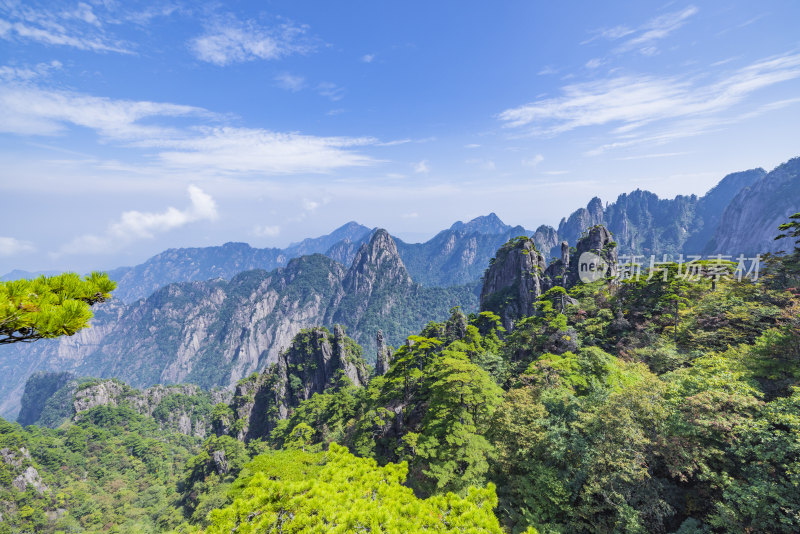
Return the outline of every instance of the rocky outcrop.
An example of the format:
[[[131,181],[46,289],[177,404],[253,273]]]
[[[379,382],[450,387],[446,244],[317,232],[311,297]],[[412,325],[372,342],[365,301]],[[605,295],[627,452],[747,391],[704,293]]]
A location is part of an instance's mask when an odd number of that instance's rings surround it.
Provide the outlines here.
[[[33,467],[29,466],[18,476],[12,481],[12,486],[20,491],[25,491],[29,486],[34,488],[40,495],[49,490],[48,486],[43,482],[37,470]]]
[[[115,380],[105,380],[98,383],[88,385],[76,391],[74,395],[73,406],[73,411],[76,417],[85,412],[99,406],[110,406],[115,407],[119,405],[119,401],[130,391],[129,387]]]
[[[530,238],[522,236],[508,242],[500,248],[485,273],[480,298],[480,311],[491,311],[499,315],[506,330],[510,331],[517,320],[533,314],[535,310],[534,303],[542,292],[541,277],[545,269],[545,259],[538,251]]]
[[[618,247],[612,236],[611,232],[602,225],[598,225],[589,229],[587,234],[577,242],[575,254],[568,258],[568,264],[564,277],[563,287],[568,289],[581,282],[580,270],[584,267],[581,263],[584,253],[591,253],[600,257],[605,267],[600,277],[616,277],[618,270]]]
[[[591,227],[599,224],[603,224],[605,217],[602,201],[597,196],[591,199],[586,208],[580,208],[574,212],[567,218],[562,219],[558,228],[558,235],[560,239],[569,242],[575,242],[580,238],[584,231]]]
[[[10,448],[4,448],[0,449],[0,460],[7,465],[18,468],[22,466],[25,461],[31,459],[30,453],[26,447],[22,446],[15,450]]]
[[[335,325],[333,334],[323,327],[317,327],[301,331],[293,340],[291,345],[280,355],[278,362],[262,373],[253,375],[236,386],[232,404],[235,422],[231,425],[237,438],[245,441],[268,436],[279,420],[287,418],[295,407],[315,394],[344,385],[343,378],[356,386],[365,386],[368,379],[367,368],[361,354],[361,347],[345,335],[341,326]]]
[[[378,330],[376,338],[377,351],[376,356],[375,372],[376,376],[383,376],[389,369],[392,356],[391,347],[386,346],[382,330]]]

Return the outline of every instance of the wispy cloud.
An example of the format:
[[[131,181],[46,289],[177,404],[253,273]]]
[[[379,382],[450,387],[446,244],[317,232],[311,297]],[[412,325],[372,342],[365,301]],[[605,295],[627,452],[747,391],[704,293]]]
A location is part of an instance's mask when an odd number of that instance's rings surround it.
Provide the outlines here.
[[[11,82],[25,82],[40,78],[48,77],[54,70],[58,70],[63,67],[62,63],[56,60],[46,63],[39,63],[34,66],[27,67],[13,66],[10,65],[0,66],[0,81]]]
[[[366,54],[361,57],[361,61],[366,63],[370,63],[374,61],[377,55],[373,54]]]
[[[522,163],[527,166],[534,167],[540,164],[544,159],[543,155],[539,154],[537,154],[530,158],[528,158],[523,160]]]
[[[338,101],[343,98],[345,93],[345,89],[332,82],[323,82],[317,85],[317,89],[318,93],[322,96],[328,98],[332,101]]]
[[[171,207],[160,213],[133,211],[123,212],[118,221],[110,224],[102,235],[88,234],[79,237],[61,247],[55,256],[71,254],[93,254],[117,251],[126,245],[137,240],[153,238],[155,234],[166,232],[199,221],[212,221],[218,218],[216,203],[212,197],[196,186],[188,186],[188,192],[190,199],[190,205],[182,210]]]
[[[636,28],[632,28],[620,25],[615,27],[596,30],[594,36],[581,44],[586,44],[597,39],[604,39],[614,41],[624,40],[613,50],[616,54],[636,50],[645,55],[653,55],[658,52],[656,42],[667,37],[686,23],[688,19],[698,12],[698,7],[691,5],[684,9],[664,14],[653,18]]]
[[[274,237],[279,235],[281,230],[280,226],[276,225],[256,225],[253,230],[253,235],[260,237]]]
[[[8,257],[18,255],[23,253],[32,252],[36,249],[33,244],[27,241],[23,241],[12,237],[0,237],[0,257]]]
[[[302,90],[306,86],[306,81],[304,77],[290,74],[291,73],[281,73],[274,78],[278,87],[294,92]]]
[[[120,140],[163,136],[171,128],[142,123],[146,119],[189,116],[211,116],[212,114],[200,108],[173,104],[142,101],[116,100],[63,91],[41,89],[21,84],[0,84],[0,114],[5,118],[0,123],[0,131],[9,133],[51,135],[65,131],[68,125],[82,126],[96,131],[103,137]]]
[[[618,135],[628,134],[650,123],[700,117],[707,118],[722,114],[760,89],[800,77],[800,54],[787,54],[762,60],[719,77],[716,81],[709,82],[704,78],[687,78],[644,76],[625,76],[564,86],[561,96],[540,100],[504,111],[497,116],[508,128],[528,127],[532,133],[542,135],[555,135],[585,126],[610,125],[615,127],[610,133]]]
[[[215,21],[209,26],[204,34],[191,40],[189,44],[190,49],[198,59],[221,66],[242,62],[257,60],[275,60],[294,54],[306,54],[316,49],[314,43],[307,35],[308,27],[287,22],[271,27],[262,25],[253,20],[241,21],[232,17]]]
[[[430,169],[427,160],[423,160],[419,162],[418,162],[413,165],[413,168],[415,173],[428,173]]]
[[[132,53],[130,45],[120,40],[113,39],[108,36],[99,17],[95,14],[91,5],[80,1],[74,8],[57,10],[49,6],[36,6],[15,2],[5,2],[0,7],[0,39],[11,41],[33,41],[47,45],[66,46],[82,50],[102,52]]]
[[[634,32],[634,36],[627,40],[619,46],[618,51],[622,52],[637,49],[641,52],[647,55],[651,55],[655,41],[665,38],[686,23],[687,19],[696,14],[699,10],[694,6],[688,6],[682,10],[665,14],[652,19],[639,28]]]
[[[125,146],[155,150],[156,160],[168,168],[204,173],[212,172],[274,174],[291,174],[304,172],[321,173],[340,168],[373,164],[374,160],[353,149],[379,143],[374,138],[328,137],[270,131],[266,129],[229,127],[220,125],[226,117],[196,107],[154,102],[117,100],[61,91],[47,90],[14,83],[0,85],[0,132],[28,135],[59,135],[76,126],[92,129],[105,141],[119,143]],[[176,127],[173,118],[195,119],[193,125]]]
[[[185,139],[160,139],[141,141],[138,146],[149,146],[163,149],[157,156],[168,167],[201,172],[251,173],[266,174],[324,173],[337,168],[369,165],[375,161],[349,148],[374,144],[376,140],[371,138],[321,137],[291,133],[282,133],[259,129],[219,127],[199,129],[200,135]]]

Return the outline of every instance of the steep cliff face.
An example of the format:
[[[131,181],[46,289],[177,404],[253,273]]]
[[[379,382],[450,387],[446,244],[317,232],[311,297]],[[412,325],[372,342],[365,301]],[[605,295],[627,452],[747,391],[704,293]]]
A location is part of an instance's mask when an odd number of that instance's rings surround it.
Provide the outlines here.
[[[238,439],[247,441],[261,437],[267,437],[279,420],[287,418],[294,408],[317,393],[322,393],[327,389],[340,387],[345,379],[357,387],[366,385],[368,378],[367,368],[361,354],[361,347],[345,335],[341,326],[335,325],[333,335],[326,328],[318,327],[301,331],[293,340],[290,346],[280,354],[277,362],[267,370],[237,384],[231,405],[234,419],[230,428]]]
[[[545,268],[545,259],[538,251],[530,238],[522,237],[510,241],[501,247],[492,261],[484,276],[480,299],[480,311],[491,311],[499,315],[507,331],[513,329],[514,323],[521,318],[535,314],[535,302],[542,293],[555,286],[561,286],[568,289],[581,282],[579,274],[581,256],[588,251],[602,258],[605,269],[601,276],[616,276],[618,269],[618,256],[617,245],[609,231],[601,225],[592,226],[578,241],[573,255],[566,240],[560,244],[561,256]]]
[[[376,338],[376,346],[377,344],[376,354],[375,374],[379,376],[383,375],[389,370],[392,357],[392,349],[386,345],[382,330],[378,330]]]
[[[777,227],[788,220],[789,216],[800,211],[800,158],[794,158],[771,171],[735,196],[725,210],[712,240],[705,248],[706,254],[720,254],[737,256],[741,254],[752,256],[758,253],[773,252],[779,250],[791,251],[793,247],[791,240],[774,241],[774,237],[779,233]]]
[[[579,239],[584,231],[593,226],[604,223],[605,217],[602,202],[597,196],[591,199],[586,208],[580,208],[574,212],[567,218],[561,220],[558,229],[558,239],[573,243]]]
[[[724,210],[739,193],[759,180],[767,174],[763,168],[758,168],[727,175],[713,188],[699,200],[689,237],[684,244],[683,250],[684,254],[702,254],[705,248],[714,236],[719,226]]]
[[[577,243],[575,253],[568,258],[564,281],[564,287],[568,289],[581,282],[580,281],[581,258],[583,254],[588,252],[599,256],[603,261],[606,267],[601,274],[602,277],[613,277],[617,275],[618,269],[618,249],[617,245],[608,229],[601,225],[593,226]]]
[[[541,278],[546,266],[545,259],[537,250],[532,240],[524,236],[513,239],[501,247],[485,273],[480,298],[480,311],[491,311],[499,315],[506,330],[511,331],[516,320],[533,314],[535,310],[533,304],[542,292]]]

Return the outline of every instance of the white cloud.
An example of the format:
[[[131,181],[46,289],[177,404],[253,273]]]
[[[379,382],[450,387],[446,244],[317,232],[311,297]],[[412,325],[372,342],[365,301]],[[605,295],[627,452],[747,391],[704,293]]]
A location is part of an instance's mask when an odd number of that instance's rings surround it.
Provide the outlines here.
[[[429,168],[427,160],[423,160],[419,162],[414,164],[413,167],[415,173],[428,173],[430,169]]]
[[[407,219],[414,219],[419,217],[419,216],[418,212],[409,212],[411,213],[406,213],[401,215],[402,218]]]
[[[686,20],[697,13],[698,9],[694,6],[689,6],[682,10],[669,13],[656,17],[647,22],[635,32],[639,34],[624,42],[618,49],[619,52],[627,51],[638,48],[643,53],[647,55],[652,55],[655,50],[652,43],[657,40],[664,38],[685,24]]]
[[[482,145],[478,144],[473,143],[465,145],[465,148],[472,149],[478,148]]]
[[[524,160],[523,161],[522,163],[527,166],[534,167],[536,166],[544,160],[544,158],[541,154],[537,154],[532,157]]]
[[[373,62],[376,56],[375,54],[366,54],[361,57],[361,61],[366,63],[370,63]]]
[[[584,65],[588,68],[591,69],[595,69],[604,64],[605,60],[604,60],[600,58],[595,58],[590,60]]]
[[[280,226],[276,225],[258,225],[254,227],[253,234],[258,237],[274,237],[280,234]]]
[[[315,47],[306,36],[308,27],[285,23],[272,27],[267,27],[250,20],[242,22],[232,17],[222,21],[217,21],[207,28],[203,35],[190,41],[189,47],[198,59],[221,66],[260,59],[265,60],[274,60],[298,53],[303,54],[312,51]]]
[[[79,3],[71,10],[57,9],[53,6],[44,7],[31,5],[25,2],[3,2],[0,7],[3,16],[0,20],[0,38],[12,41],[34,41],[48,45],[65,46],[89,51],[104,52],[132,53],[128,44],[109,38],[100,18],[95,14],[92,7],[86,3]]]
[[[800,54],[788,54],[759,61],[709,83],[703,78],[672,78],[649,76],[625,76],[564,86],[561,96],[540,100],[504,111],[497,116],[508,127],[530,127],[535,134],[554,135],[582,127],[611,124],[617,127],[612,133],[622,135],[654,122],[719,114],[738,104],[755,91],[788,80],[800,78]]]
[[[24,241],[11,237],[0,237],[0,257],[7,257],[34,251],[35,247],[30,242]]]
[[[175,149],[161,151],[158,155],[161,161],[169,167],[204,172],[211,171],[270,174],[323,173],[337,168],[369,165],[374,162],[370,157],[348,149],[376,143],[373,138],[319,137],[294,133],[281,133],[260,129],[222,127],[201,129],[196,136],[184,139],[156,139],[139,142],[139,146],[152,146],[164,149]]]
[[[658,40],[665,38],[685,24],[687,20],[699,11],[695,6],[690,5],[682,10],[668,13],[653,18],[637,28],[631,28],[622,25],[611,28],[597,30],[594,36],[580,44],[587,44],[599,38],[615,41],[625,38],[629,38],[613,50],[616,54],[636,50],[645,55],[654,55],[659,52],[655,44]]]
[[[317,86],[317,90],[320,95],[328,98],[332,101],[339,101],[344,97],[345,89],[331,82],[322,82]]]
[[[278,86],[279,87],[294,92],[299,91],[305,87],[306,82],[304,77],[293,75],[289,73],[281,73],[274,78]]]
[[[307,199],[303,199],[302,204],[302,206],[304,210],[309,212],[313,212],[320,206],[319,202]]]
[[[112,252],[118,250],[127,244],[136,240],[153,238],[155,234],[161,233],[199,221],[212,221],[218,218],[216,203],[212,197],[196,186],[188,186],[188,192],[191,204],[184,211],[170,206],[162,213],[131,211],[123,212],[119,220],[110,224],[103,235],[88,234],[79,237],[61,247],[57,255]]]
[[[212,116],[209,112],[197,107],[145,101],[114,100],[63,91],[45,90],[17,84],[0,85],[0,114],[5,118],[0,123],[0,131],[9,133],[51,135],[64,131],[68,124],[94,129],[101,135],[111,139],[122,140],[163,136],[169,128],[142,124],[142,120],[162,117],[199,116]]]
[[[62,12],[62,17],[67,18],[72,18],[77,19],[89,24],[99,27],[102,26],[98,18],[93,11],[91,6],[83,2],[79,2],[75,9],[71,11]]]
[[[0,66],[0,80],[8,82],[24,82],[49,76],[52,71],[60,69],[63,67],[62,63],[56,60],[46,63],[39,63],[32,67],[17,67],[8,65],[4,66]]]
[[[0,131],[25,135],[53,135],[64,133],[73,125],[93,129],[105,139],[144,149],[155,149],[156,161],[169,168],[201,173],[216,172],[273,174],[291,174],[303,172],[320,173],[343,167],[362,166],[374,163],[372,159],[352,149],[356,147],[376,144],[377,140],[371,138],[321,137],[296,133],[283,133],[262,129],[238,128],[201,124],[179,128],[166,124],[166,120],[177,117],[203,119],[218,122],[224,118],[201,108],[158,102],[116,100],[61,91],[44,90],[17,84],[0,84]]]
[[[13,23],[0,19],[0,37],[10,40],[14,37],[41,42],[45,44],[69,46],[77,49],[104,52],[133,53],[120,43],[108,42],[96,37],[90,37],[79,35],[70,35],[64,27],[59,30],[44,29],[18,22]]]

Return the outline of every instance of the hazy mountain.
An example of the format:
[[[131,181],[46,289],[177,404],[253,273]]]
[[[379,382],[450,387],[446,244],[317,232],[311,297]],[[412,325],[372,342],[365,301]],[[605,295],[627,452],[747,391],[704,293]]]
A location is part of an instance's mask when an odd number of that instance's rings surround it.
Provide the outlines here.
[[[713,238],[705,247],[705,253],[735,255],[743,254],[748,255],[780,250],[791,251],[793,247],[792,240],[786,239],[777,242],[773,239],[778,233],[777,226],[787,221],[789,216],[800,211],[800,158],[795,158],[776,168],[739,192],[725,208]]]
[[[362,245],[349,269],[319,253],[290,260],[287,266],[272,271],[252,270],[237,274],[229,281],[222,279],[176,283],[161,288],[149,297],[124,306],[118,299],[96,307],[94,326],[71,337],[0,347],[0,413],[14,413],[26,378],[37,370],[69,371],[82,376],[117,377],[138,388],[157,383],[195,383],[203,386],[228,385],[276,361],[279,353],[302,328],[341,323],[352,338],[372,351],[379,328],[390,344],[400,344],[410,334],[419,331],[428,321],[445,318],[453,306],[459,305],[470,311],[477,308],[476,284],[450,288],[426,288],[412,281],[388,232],[377,229],[369,242]]]
[[[704,251],[720,225],[723,213],[734,198],[738,198],[739,211],[751,202],[758,202],[748,187],[761,180],[772,181],[762,168],[727,175],[703,197],[679,195],[672,199],[661,199],[651,192],[639,190],[620,195],[615,201],[604,206],[600,198],[594,197],[586,207],[575,211],[567,218],[562,219],[558,229],[558,239],[574,243],[588,228],[601,223],[611,231],[618,245],[620,254],[698,254]],[[795,192],[793,198],[787,203],[800,206],[800,196]],[[768,245],[761,235],[761,246],[764,251]],[[774,235],[777,231],[773,228],[770,235]]]

